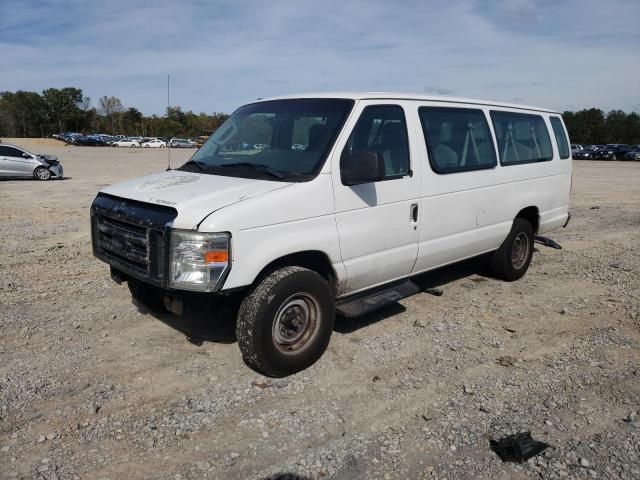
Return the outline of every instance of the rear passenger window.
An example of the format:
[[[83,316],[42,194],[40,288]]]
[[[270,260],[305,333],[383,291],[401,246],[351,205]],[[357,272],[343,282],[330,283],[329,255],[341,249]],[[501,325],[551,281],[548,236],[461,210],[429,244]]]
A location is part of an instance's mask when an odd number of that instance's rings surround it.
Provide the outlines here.
[[[375,153],[384,165],[383,181],[402,177],[410,173],[408,137],[405,118],[403,108],[397,105],[378,105],[376,106],[369,106],[364,109],[347,142],[341,156],[341,169],[348,170],[358,168],[353,163],[358,161],[358,153],[369,152]]]
[[[547,127],[542,117],[538,115],[525,114],[509,112],[491,111],[491,116],[496,136],[501,165],[513,165],[551,160],[553,158],[551,142]]]
[[[555,137],[558,148],[559,154],[561,159],[568,159],[570,155],[570,151],[568,142],[561,120],[557,117],[550,117],[550,120]]]
[[[0,154],[1,156],[12,157],[22,157],[23,153],[23,152],[19,150],[12,147],[6,146],[0,146]]]
[[[430,161],[434,172],[442,174],[492,168],[496,166],[496,157],[495,150],[486,119],[482,110],[457,108],[427,107],[420,107],[419,115],[429,154]]]

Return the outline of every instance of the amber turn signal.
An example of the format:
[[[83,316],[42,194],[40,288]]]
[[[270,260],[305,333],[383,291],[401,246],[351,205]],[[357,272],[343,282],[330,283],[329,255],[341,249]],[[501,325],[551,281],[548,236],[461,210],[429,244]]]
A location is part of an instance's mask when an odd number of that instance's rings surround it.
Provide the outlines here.
[[[228,251],[209,251],[204,253],[205,263],[224,263],[228,262]]]

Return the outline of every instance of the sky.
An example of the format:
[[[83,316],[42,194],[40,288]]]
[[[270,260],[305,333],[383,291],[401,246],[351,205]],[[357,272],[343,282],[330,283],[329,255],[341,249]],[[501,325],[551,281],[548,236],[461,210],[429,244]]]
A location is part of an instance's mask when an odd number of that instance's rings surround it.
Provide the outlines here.
[[[118,97],[126,107],[134,106],[147,115],[165,113],[167,102],[167,78],[170,74],[170,103],[198,113],[231,112],[244,103],[269,96],[309,92],[344,91],[386,91],[437,94],[535,105],[563,111],[593,107],[640,111],[640,0],[235,0],[127,1],[57,0],[0,0],[0,91],[41,91],[47,88],[78,87],[94,104],[103,95]]]

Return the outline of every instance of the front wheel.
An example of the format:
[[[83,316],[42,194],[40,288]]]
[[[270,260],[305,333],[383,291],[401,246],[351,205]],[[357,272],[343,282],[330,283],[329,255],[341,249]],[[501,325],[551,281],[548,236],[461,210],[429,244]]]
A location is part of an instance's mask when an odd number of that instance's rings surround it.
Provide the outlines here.
[[[533,229],[531,223],[522,218],[516,218],[513,223],[511,230],[507,237],[498,250],[493,253],[491,260],[491,267],[496,276],[507,281],[514,281],[520,279],[526,272],[530,264],[533,253],[533,242],[534,244]]]
[[[237,340],[245,362],[252,368],[265,375],[275,377],[283,377],[300,371],[312,365],[322,356],[328,345],[333,329],[335,313],[334,297],[328,282],[316,272],[300,267],[293,266],[282,268],[273,272],[260,281],[243,300],[238,313],[236,332]]]
[[[34,177],[38,180],[42,181],[46,181],[50,180],[52,175],[50,171],[47,168],[43,167],[37,167],[34,172]]]

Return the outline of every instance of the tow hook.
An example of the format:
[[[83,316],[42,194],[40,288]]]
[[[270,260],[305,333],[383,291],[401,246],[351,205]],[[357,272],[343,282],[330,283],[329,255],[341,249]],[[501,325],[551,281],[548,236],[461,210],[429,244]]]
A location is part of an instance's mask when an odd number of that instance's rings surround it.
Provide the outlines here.
[[[548,247],[555,249],[563,249],[561,248],[563,247],[553,240],[547,237],[541,236],[536,235],[535,237],[534,235],[534,241]]]

